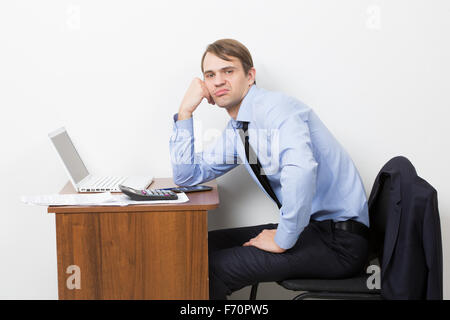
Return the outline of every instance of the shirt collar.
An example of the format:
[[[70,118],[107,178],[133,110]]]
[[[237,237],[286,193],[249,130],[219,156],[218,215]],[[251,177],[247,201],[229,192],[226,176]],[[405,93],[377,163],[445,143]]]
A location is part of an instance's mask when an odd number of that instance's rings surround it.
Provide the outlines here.
[[[238,114],[236,118],[236,120],[232,119],[232,123],[234,124],[235,128],[240,128],[241,126],[241,122],[245,121],[246,122],[250,122],[254,118],[252,117],[253,111],[253,103],[254,99],[257,94],[258,89],[254,83],[250,88],[247,93],[243,99],[239,109]]]

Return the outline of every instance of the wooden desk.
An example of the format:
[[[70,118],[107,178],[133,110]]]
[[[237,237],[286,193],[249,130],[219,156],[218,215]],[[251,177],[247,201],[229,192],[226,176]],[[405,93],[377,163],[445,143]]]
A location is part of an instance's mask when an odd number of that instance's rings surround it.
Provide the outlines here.
[[[48,207],[48,213],[55,213],[56,225],[59,299],[209,299],[208,288],[207,211],[218,207],[219,203],[217,184],[213,181],[205,184],[213,187],[212,191],[189,193],[189,202],[181,204],[145,205],[137,205],[122,207],[106,206],[84,207],[80,206]],[[80,289],[75,288],[69,289],[67,283],[72,274],[73,270],[67,268],[72,265],[79,266]],[[159,188],[175,186],[171,178],[158,178],[151,184],[149,188]],[[69,182],[60,193],[76,193]]]

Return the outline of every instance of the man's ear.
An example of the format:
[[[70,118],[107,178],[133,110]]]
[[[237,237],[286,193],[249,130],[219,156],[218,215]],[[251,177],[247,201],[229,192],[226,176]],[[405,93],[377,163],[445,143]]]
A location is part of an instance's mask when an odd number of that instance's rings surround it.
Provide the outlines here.
[[[250,83],[251,81],[250,85],[251,84],[255,83],[256,71],[257,70],[253,67],[249,69],[248,74],[248,79]]]

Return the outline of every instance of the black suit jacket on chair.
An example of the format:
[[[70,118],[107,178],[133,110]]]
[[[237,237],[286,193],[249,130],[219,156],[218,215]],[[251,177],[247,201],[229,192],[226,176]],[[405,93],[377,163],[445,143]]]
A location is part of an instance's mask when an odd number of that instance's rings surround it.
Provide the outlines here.
[[[415,169],[409,160],[404,157],[395,157],[385,164],[377,176],[369,198],[369,205],[371,232],[371,247],[379,255],[381,267],[381,296],[386,299],[442,299],[443,294],[442,265],[442,251],[441,232],[436,190],[428,183],[418,176]]]

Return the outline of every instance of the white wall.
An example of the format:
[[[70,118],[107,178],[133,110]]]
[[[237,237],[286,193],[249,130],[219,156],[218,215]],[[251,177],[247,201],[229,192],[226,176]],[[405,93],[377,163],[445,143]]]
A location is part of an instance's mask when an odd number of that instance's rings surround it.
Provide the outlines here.
[[[245,44],[254,56],[258,86],[291,94],[311,106],[351,154],[362,176],[368,194],[379,168],[393,156],[404,155],[412,161],[419,174],[438,190],[444,249],[444,296],[448,299],[450,292],[449,266],[450,192],[448,166],[450,160],[448,123],[450,102],[450,44],[450,2],[443,0],[425,1],[399,0],[255,1],[158,1],[6,0],[0,2],[0,95],[1,121],[0,194],[2,206],[0,218],[0,299],[57,299],[56,247],[54,217],[43,207],[26,206],[18,201],[21,194],[53,193],[59,191],[68,179],[47,137],[47,133],[61,126],[66,126],[90,169],[101,174],[132,174],[151,173],[159,177],[171,176],[168,146],[172,114],[176,111],[192,78],[200,75],[200,58],[207,44],[221,38],[234,38]],[[241,167],[219,179],[221,206],[209,214],[210,229],[257,224],[278,221],[276,208],[262,194]],[[225,112],[204,102],[195,116],[203,128],[196,136],[210,142],[213,129],[223,129],[229,118]],[[273,284],[263,284],[258,298],[290,298],[293,294]],[[234,299],[248,298],[248,287],[231,295]]]

